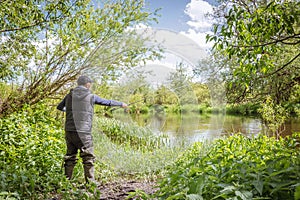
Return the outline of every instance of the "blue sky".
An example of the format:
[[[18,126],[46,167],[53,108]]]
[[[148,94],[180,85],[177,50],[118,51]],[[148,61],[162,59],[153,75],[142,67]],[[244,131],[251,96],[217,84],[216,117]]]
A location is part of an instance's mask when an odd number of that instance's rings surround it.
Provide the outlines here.
[[[172,29],[172,30],[176,31],[180,31],[184,30],[188,28],[188,26],[186,23],[189,19],[189,18],[184,12],[185,8],[186,10],[186,5],[192,0],[148,0],[147,3],[148,3],[151,10],[155,10],[155,9],[160,8],[162,9],[158,12],[162,16],[158,18],[159,22],[159,24],[155,24],[154,26],[160,28]]]
[[[153,85],[158,85],[162,83],[168,84],[169,80],[170,72],[175,71],[176,67],[179,63],[183,63],[187,68],[187,72],[192,75],[192,69],[198,65],[199,61],[207,57],[209,51],[212,45],[206,43],[206,35],[211,33],[213,21],[205,17],[207,13],[212,12],[215,0],[146,0],[146,10],[154,11],[159,8],[161,9],[158,13],[162,16],[158,17],[159,24],[153,24],[150,28],[142,24],[136,28],[140,28],[144,36],[151,36],[148,42],[150,42],[162,44],[164,51],[163,58],[152,61],[147,61],[144,69],[150,70],[151,74],[147,75],[147,81]],[[145,34],[144,30],[149,29],[148,32],[149,35]],[[201,77],[203,79],[204,81],[205,77]]]
[[[153,77],[148,77],[151,83],[158,82],[160,83],[169,81],[164,77],[169,77],[169,73],[170,69],[174,71],[179,62],[187,65],[188,73],[192,73],[192,67],[196,67],[200,60],[204,59],[208,54],[208,52],[212,45],[211,43],[206,43],[206,35],[211,33],[213,21],[206,17],[206,14],[213,11],[213,2],[216,0],[147,0],[145,5],[147,10],[153,11],[159,8],[162,9],[157,12],[161,15],[158,19],[159,23],[151,25],[150,30],[148,34],[151,34],[151,38],[148,42],[152,42],[162,44],[164,51],[163,57],[164,58],[152,61],[147,61],[146,65],[147,69],[151,69]],[[149,27],[141,25],[142,30]]]
[[[204,48],[209,48],[212,44],[206,44],[205,39],[206,34],[211,33],[212,24],[211,20],[207,19],[205,16],[206,13],[211,12],[214,5],[216,5],[216,0],[146,0],[146,5],[148,5],[150,10],[152,11],[158,8],[162,9],[158,12],[161,16],[158,18],[159,22],[158,24],[153,24],[153,28],[157,28],[171,30],[180,33],[193,40],[200,46]]]

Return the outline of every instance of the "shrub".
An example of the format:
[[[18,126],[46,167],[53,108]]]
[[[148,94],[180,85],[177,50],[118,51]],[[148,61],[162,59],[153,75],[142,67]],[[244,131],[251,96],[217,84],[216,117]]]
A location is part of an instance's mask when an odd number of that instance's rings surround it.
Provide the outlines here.
[[[202,143],[197,143],[171,166],[169,167],[167,176],[160,181],[160,189],[154,196],[159,199],[275,199],[294,199],[296,187],[300,182],[300,152],[298,148],[300,134],[294,134],[293,137],[276,139],[260,135],[256,138],[248,138],[241,135],[237,135],[224,139],[219,139],[215,141],[206,149]]]
[[[228,104],[226,107],[226,113],[229,114],[245,115],[256,115],[258,114],[258,110],[260,107],[260,105],[256,103],[243,103],[239,104]]]
[[[21,198],[29,197],[34,198],[42,194],[46,194],[56,190],[62,178],[61,174],[61,164],[64,148],[62,140],[61,141],[62,132],[61,128],[58,128],[57,123],[54,119],[50,117],[45,108],[41,106],[34,109],[26,108],[20,112],[12,114],[4,118],[0,119],[0,142],[1,156],[0,163],[1,175],[0,179],[2,192],[12,193]]]

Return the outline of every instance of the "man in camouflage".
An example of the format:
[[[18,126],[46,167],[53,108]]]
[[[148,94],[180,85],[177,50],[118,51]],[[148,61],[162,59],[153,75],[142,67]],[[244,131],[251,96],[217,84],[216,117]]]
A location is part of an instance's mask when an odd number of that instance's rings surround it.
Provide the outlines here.
[[[85,76],[80,76],[77,81],[78,86],[71,90],[58,105],[57,108],[58,110],[66,112],[65,129],[65,138],[67,147],[67,151],[64,160],[64,164],[65,174],[68,179],[71,179],[72,177],[73,170],[77,162],[77,154],[80,149],[80,157],[82,158],[84,169],[84,174],[86,182],[95,182],[94,171],[94,164],[95,158],[94,153],[92,133],[92,124],[94,108],[94,104],[109,106],[119,106],[124,108],[128,106],[124,103],[118,101],[103,99],[96,95],[91,93],[90,89],[92,81],[89,77]]]

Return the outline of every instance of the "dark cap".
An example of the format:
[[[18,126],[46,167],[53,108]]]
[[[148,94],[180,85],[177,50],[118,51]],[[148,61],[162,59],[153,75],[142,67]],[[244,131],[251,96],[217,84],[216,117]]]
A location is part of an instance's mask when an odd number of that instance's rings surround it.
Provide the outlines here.
[[[80,85],[85,85],[87,83],[92,83],[93,81],[87,76],[83,76],[85,75],[81,76],[80,76],[77,81],[77,84]]]

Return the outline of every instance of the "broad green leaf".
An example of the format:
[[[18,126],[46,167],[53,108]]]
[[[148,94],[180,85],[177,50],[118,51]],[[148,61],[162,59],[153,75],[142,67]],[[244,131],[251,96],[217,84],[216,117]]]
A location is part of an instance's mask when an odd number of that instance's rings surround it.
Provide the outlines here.
[[[186,196],[187,200],[204,200],[202,196],[198,194],[190,194]]]
[[[247,191],[235,191],[235,194],[241,198],[243,200],[247,200],[252,199],[253,195],[251,192]]]
[[[265,183],[261,180],[257,180],[253,181],[253,184],[255,188],[259,193],[261,196],[263,193],[263,185],[264,187],[263,183]]]

